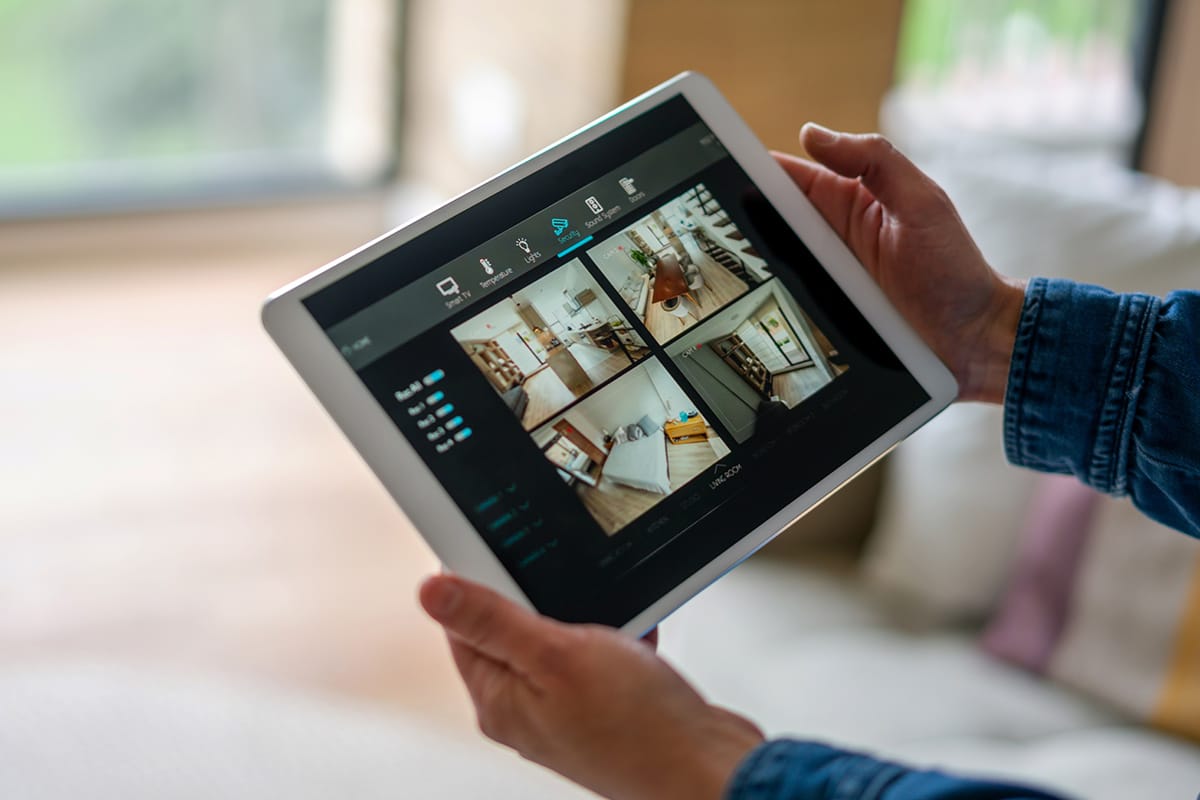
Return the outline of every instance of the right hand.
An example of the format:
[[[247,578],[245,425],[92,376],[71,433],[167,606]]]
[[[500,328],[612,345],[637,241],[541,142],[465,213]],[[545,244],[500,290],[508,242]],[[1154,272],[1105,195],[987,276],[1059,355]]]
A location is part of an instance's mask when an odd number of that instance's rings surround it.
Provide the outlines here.
[[[775,158],[872,275],[885,294],[955,376],[961,400],[1003,401],[1012,351],[1024,297],[1024,283],[1000,275],[988,265],[943,190],[881,136],[838,133],[810,123],[801,130],[801,143],[817,163],[777,152]]]

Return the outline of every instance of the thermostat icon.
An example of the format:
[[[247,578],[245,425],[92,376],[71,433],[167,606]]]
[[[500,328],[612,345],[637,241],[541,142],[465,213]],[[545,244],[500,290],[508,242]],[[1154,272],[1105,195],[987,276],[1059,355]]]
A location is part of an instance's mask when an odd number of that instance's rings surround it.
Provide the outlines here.
[[[451,296],[459,293],[460,289],[456,281],[453,277],[448,277],[438,282],[436,286],[441,295],[446,296]]]

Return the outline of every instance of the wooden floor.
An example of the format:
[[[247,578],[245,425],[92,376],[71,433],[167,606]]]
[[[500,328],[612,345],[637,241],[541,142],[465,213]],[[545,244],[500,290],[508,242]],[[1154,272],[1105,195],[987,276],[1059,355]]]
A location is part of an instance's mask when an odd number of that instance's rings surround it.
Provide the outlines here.
[[[789,408],[795,407],[831,381],[814,365],[773,376],[772,385],[773,393],[778,396]]]
[[[580,484],[578,490],[581,500],[606,533],[611,535],[650,509],[668,496],[629,487],[617,485],[611,482],[604,482],[601,487],[591,487]],[[666,444],[670,486],[672,493],[719,459],[717,453],[707,440],[681,444]],[[710,439],[716,436],[716,432],[709,428]]]
[[[748,284],[734,275],[722,265],[706,256],[699,265],[705,286],[692,292],[699,304],[695,316],[677,317],[662,309],[659,304],[649,303],[644,321],[652,336],[660,343],[665,343],[719,310],[748,291]]]
[[[569,389],[552,369],[545,367],[526,378],[522,385],[528,396],[528,404],[521,420],[525,430],[532,430],[555,414],[562,408],[576,399],[575,394]]]
[[[258,307],[268,292],[381,232],[387,223],[353,209],[347,232],[316,241],[320,228],[288,219],[277,235],[251,231],[251,241],[234,244],[245,210],[178,233],[159,214],[137,226],[139,233],[126,244],[117,221],[103,220],[94,238],[44,222],[47,232],[0,231],[0,413],[5,421],[0,470],[0,648],[6,665],[97,660],[136,664],[140,669],[220,674],[351,699],[469,732],[475,726],[440,632],[419,610],[414,596],[421,578],[438,570],[436,559],[261,329]]]
[[[564,407],[578,399],[583,394],[577,395],[547,366],[527,378],[522,385],[528,396],[528,404],[522,419],[522,425],[527,430],[532,430],[561,411]],[[624,353],[618,351],[586,372],[592,384],[583,391],[588,391],[630,367],[632,362]]]
[[[622,372],[631,366],[632,362],[624,353],[618,350],[593,368],[586,370],[594,385],[598,385]]]

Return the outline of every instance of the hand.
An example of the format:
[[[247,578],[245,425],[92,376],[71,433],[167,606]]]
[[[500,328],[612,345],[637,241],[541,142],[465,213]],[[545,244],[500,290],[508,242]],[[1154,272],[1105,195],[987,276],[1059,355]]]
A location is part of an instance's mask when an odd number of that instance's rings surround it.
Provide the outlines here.
[[[747,719],[709,704],[643,642],[634,641],[607,627],[561,624],[525,610],[489,590],[456,577],[444,575],[429,578],[420,589],[420,601],[428,613],[446,629],[453,657],[473,702],[481,730],[492,739],[604,796],[624,799],[719,798],[741,760],[765,738]]]
[[[1001,276],[987,264],[944,191],[881,136],[838,133],[810,123],[801,130],[801,142],[817,163],[776,152],[776,159],[864,265],[894,305],[957,378],[960,399],[1002,402],[1024,294],[1024,283]]]

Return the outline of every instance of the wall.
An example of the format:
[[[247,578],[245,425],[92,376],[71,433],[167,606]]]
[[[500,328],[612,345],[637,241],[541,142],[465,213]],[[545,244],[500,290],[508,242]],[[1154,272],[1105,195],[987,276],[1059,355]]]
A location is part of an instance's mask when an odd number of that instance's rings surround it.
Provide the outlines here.
[[[603,449],[603,442],[604,438],[601,427],[587,410],[581,406],[573,409],[561,417],[552,421],[551,426],[559,421],[559,419],[564,419],[592,442],[598,449]]]
[[[696,410],[695,404],[658,361],[650,361],[645,363],[645,371],[666,409],[667,414],[673,418],[677,418],[679,412]]]
[[[668,411],[643,366],[631,371],[596,395],[590,397],[581,404],[583,414],[597,427],[611,432],[620,426],[638,422],[642,416],[647,414],[660,423],[665,419]],[[572,413],[568,411],[568,418],[575,418]]]
[[[1197,85],[1200,81],[1200,4],[1191,0],[1178,0],[1173,3],[1166,23],[1155,90],[1151,103],[1143,166],[1149,172],[1183,185],[1200,186],[1200,105],[1197,101]]]
[[[607,0],[597,3],[564,3],[553,0],[512,0],[500,3],[483,3],[472,0],[415,0],[406,4],[404,115],[401,165],[404,176],[446,197],[462,191],[558,139],[610,109],[618,99],[626,8],[625,0]]]
[[[753,433],[756,420],[756,410],[761,399],[732,368],[708,348],[695,350],[688,359],[679,358],[675,362],[691,383],[703,391],[703,398],[738,441],[743,441]]]
[[[454,334],[457,339],[470,341],[489,340],[494,339],[498,334],[517,326],[521,322],[511,302],[506,301],[488,309],[485,313],[472,318],[454,330]]]
[[[768,147],[796,151],[798,127],[809,119],[852,130],[868,130],[877,128],[879,103],[891,82],[902,4],[901,0],[840,0],[836,2],[797,2],[793,0],[690,0],[685,3],[672,0],[639,0],[630,6],[622,96],[628,99],[683,70],[698,70],[713,79]]]

